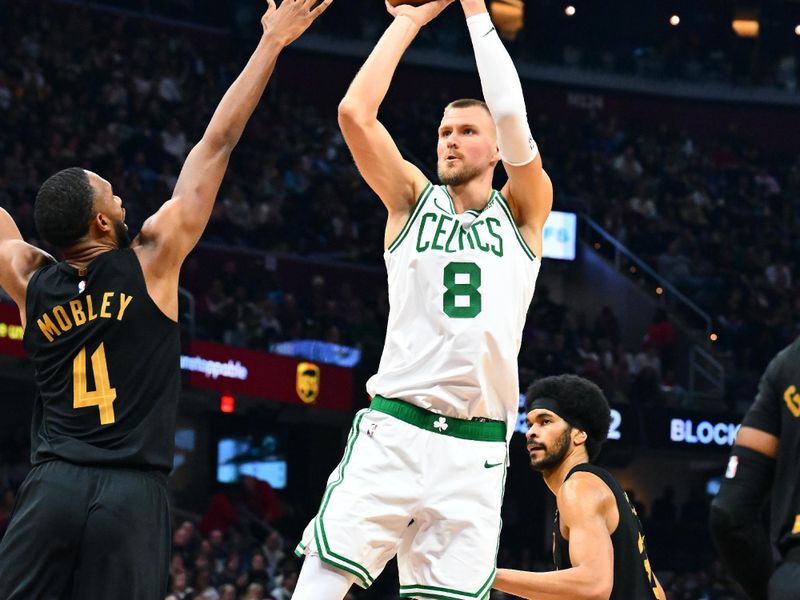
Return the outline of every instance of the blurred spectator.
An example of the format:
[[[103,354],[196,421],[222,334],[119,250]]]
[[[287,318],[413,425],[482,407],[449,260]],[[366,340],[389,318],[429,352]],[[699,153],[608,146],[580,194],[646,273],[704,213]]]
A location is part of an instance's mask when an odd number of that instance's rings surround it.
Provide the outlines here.
[[[667,524],[675,522],[677,518],[677,507],[674,498],[675,492],[673,486],[665,486],[661,496],[653,501],[650,517],[652,521]]]
[[[265,481],[260,480],[248,475],[242,475],[238,484],[224,491],[213,495],[209,503],[209,507],[200,524],[200,531],[207,535],[214,530],[220,530],[224,535],[233,525],[253,526],[264,531],[269,530],[269,524],[282,516],[283,510],[273,488]]]

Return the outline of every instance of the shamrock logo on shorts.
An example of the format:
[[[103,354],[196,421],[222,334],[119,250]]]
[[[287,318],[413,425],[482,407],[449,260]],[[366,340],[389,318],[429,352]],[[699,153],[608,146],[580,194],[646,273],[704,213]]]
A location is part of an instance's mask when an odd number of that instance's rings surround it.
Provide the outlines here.
[[[438,430],[443,433],[448,427],[448,425],[445,418],[443,417],[439,417],[438,421],[434,422],[434,428]]]

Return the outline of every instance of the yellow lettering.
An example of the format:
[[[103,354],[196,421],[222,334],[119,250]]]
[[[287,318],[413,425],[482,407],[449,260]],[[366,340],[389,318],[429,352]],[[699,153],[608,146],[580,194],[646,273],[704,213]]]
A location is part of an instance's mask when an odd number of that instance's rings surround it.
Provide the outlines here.
[[[111,387],[109,377],[106,357],[103,342],[91,356],[91,360],[95,383],[95,391],[89,391],[87,385],[87,372],[86,347],[82,348],[73,362],[73,407],[77,409],[98,406],[101,425],[107,425],[115,422],[115,415],[113,403],[116,398],[116,389]]]
[[[92,321],[97,318],[97,314],[93,310],[93,306],[92,297],[89,295],[86,296],[87,312],[87,317],[88,321]]]
[[[13,325],[9,327],[9,335],[10,339],[15,340],[22,340],[24,336],[24,330],[21,326]]]
[[[44,313],[43,317],[37,320],[37,324],[42,332],[50,343],[54,341],[54,336],[60,336],[61,332],[52,321],[48,315]]]
[[[795,385],[790,385],[784,393],[784,399],[791,413],[796,417],[800,417],[800,396]]]
[[[8,332],[8,328],[7,324],[3,323],[0,323],[0,338],[3,338],[7,336]]]
[[[130,303],[134,298],[131,296],[127,296],[123,292],[120,295],[120,305],[117,320],[121,321],[124,315],[124,313]]]
[[[70,303],[70,307],[75,325],[80,326],[86,323],[86,316],[84,311],[80,300],[71,300]]]
[[[55,318],[58,324],[62,331],[67,331],[72,328],[72,324],[66,311],[62,306],[56,306],[52,311]]]
[[[800,515],[797,515],[792,529],[792,535],[800,533]]]
[[[110,301],[114,294],[113,292],[106,292],[103,296],[103,300],[101,306],[100,316],[103,318],[111,318],[112,315],[107,311],[110,305]]]

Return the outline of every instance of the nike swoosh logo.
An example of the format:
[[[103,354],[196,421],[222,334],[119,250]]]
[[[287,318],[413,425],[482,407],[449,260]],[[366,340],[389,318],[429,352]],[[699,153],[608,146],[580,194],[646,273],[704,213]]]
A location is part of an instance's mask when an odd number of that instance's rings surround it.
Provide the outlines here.
[[[485,37],[490,34],[496,30],[494,26],[491,26],[493,27],[482,36]]]
[[[501,462],[499,463],[489,463],[488,460],[487,460],[484,465],[484,468],[491,468],[499,466],[504,463]]]
[[[441,210],[443,212],[447,214],[451,214],[451,212],[448,206],[448,208],[442,208],[438,202],[438,198],[434,198],[434,202],[435,206]]]

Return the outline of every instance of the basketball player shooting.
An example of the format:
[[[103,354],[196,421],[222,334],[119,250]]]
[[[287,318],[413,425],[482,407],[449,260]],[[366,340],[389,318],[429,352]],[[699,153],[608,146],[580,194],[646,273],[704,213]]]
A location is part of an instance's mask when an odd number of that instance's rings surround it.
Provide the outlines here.
[[[17,303],[25,330],[24,343],[35,367],[37,390],[32,427],[32,469],[20,488],[17,505],[0,547],[0,596],[3,600],[64,599],[97,600],[104,599],[155,600],[166,596],[170,561],[169,509],[165,482],[173,463],[175,422],[180,389],[180,331],[178,323],[178,285],[180,265],[199,239],[209,219],[228,161],[267,84],[281,50],[304,32],[332,0],[283,0],[279,8],[270,0],[262,21],[263,35],[243,71],[224,95],[199,143],[189,153],[170,200],[148,219],[133,241],[129,241],[122,200],[114,192],[111,183],[96,174],[74,166],[45,180],[37,195],[34,212],[39,235],[63,252],[63,263],[25,242],[10,215],[0,208],[0,285]]]
[[[446,106],[437,132],[438,184],[431,183],[417,167],[405,160],[377,115],[403,53],[421,30],[453,1],[439,0],[416,6],[386,6],[394,19],[351,84],[339,107],[339,124],[360,172],[388,210],[384,241],[390,304],[386,341],[378,372],[367,383],[372,405],[356,416],[341,465],[331,474],[317,515],[305,531],[296,552],[306,557],[293,600],[341,600],[354,582],[366,589],[396,553],[399,561],[400,597],[478,600],[488,597],[494,577],[509,438],[518,412],[519,392],[517,361],[523,326],[539,272],[543,226],[552,206],[552,189],[528,126],[521,85],[513,63],[495,31],[483,0],[461,0],[474,48],[485,100],[458,100]],[[493,173],[502,160],[509,179],[500,191],[492,190]]]

